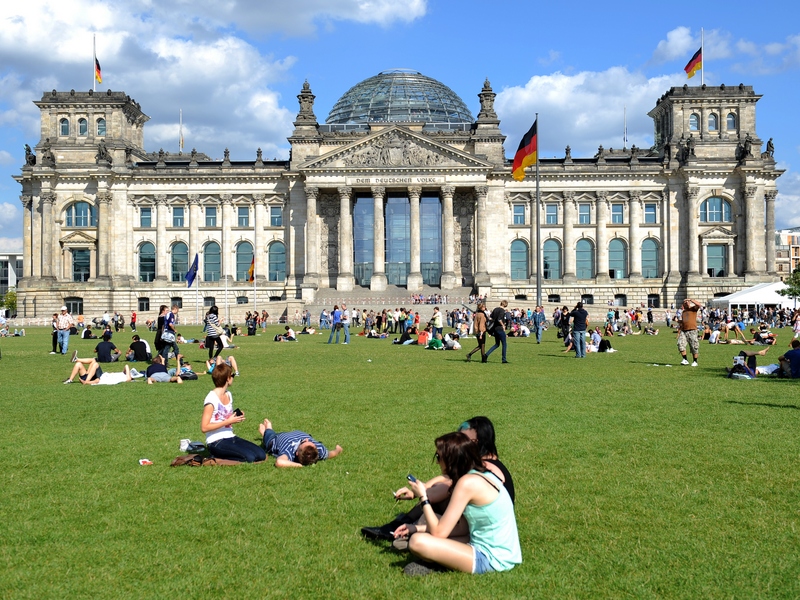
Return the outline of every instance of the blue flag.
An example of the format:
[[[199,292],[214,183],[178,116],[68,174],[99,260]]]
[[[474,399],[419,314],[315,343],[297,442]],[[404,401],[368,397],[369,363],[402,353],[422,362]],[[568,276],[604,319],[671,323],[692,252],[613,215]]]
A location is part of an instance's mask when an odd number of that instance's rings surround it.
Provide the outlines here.
[[[193,262],[191,266],[186,274],[185,278],[187,282],[187,287],[191,287],[197,275],[198,269],[198,254],[196,254]]]

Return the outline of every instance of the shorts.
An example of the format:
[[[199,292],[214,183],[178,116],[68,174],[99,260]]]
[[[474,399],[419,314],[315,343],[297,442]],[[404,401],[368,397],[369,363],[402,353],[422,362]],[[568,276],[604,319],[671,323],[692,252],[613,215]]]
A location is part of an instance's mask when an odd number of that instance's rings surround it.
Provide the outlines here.
[[[472,574],[483,574],[496,571],[490,564],[488,556],[473,545],[474,556],[473,559],[473,567]]]
[[[678,348],[681,353],[686,353],[687,342],[693,356],[697,356],[699,348],[698,341],[698,334],[696,329],[693,330],[685,331],[681,330],[679,333],[677,343]]]
[[[170,382],[170,377],[169,373],[158,372],[151,375],[150,378],[155,382]]]
[[[98,367],[93,377],[90,381],[94,381],[100,379],[100,378],[103,374],[103,373],[102,369]],[[88,375],[88,372],[87,374],[81,375],[79,377],[82,381],[86,381],[86,379]]]

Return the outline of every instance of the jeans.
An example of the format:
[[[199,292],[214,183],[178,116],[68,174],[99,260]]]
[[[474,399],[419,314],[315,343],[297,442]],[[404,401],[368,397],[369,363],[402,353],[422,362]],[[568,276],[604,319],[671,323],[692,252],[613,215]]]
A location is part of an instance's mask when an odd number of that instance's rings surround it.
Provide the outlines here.
[[[237,437],[224,438],[208,446],[209,451],[213,457],[252,463],[266,460],[266,453],[263,448],[247,440]]]
[[[172,350],[176,358],[180,352],[177,343],[175,342],[168,343],[168,342],[161,340],[164,344],[159,354],[164,358],[164,363],[166,366],[168,359],[170,350]]]
[[[540,325],[535,326],[536,336],[537,343],[540,343],[543,330],[543,327]]]
[[[347,344],[350,342],[349,323],[347,322],[343,322],[342,324],[344,332],[344,343]],[[338,335],[337,337],[337,344],[338,342]]]
[[[572,333],[576,354],[576,358],[585,358],[586,354],[586,338],[585,340],[586,331],[574,331],[574,329]]]
[[[339,329],[337,329],[337,324],[333,324],[331,328],[330,333],[329,339],[327,343],[331,344],[333,340],[335,334],[336,338],[336,342],[334,343],[338,344],[339,342]]]
[[[486,353],[486,359],[496,349],[502,345],[502,362],[507,362],[506,358],[507,346],[507,337],[504,329],[498,326],[492,333],[495,339],[495,343]]]
[[[273,440],[277,437],[277,433],[272,429],[266,429],[263,436],[263,446],[265,451],[269,452]]]
[[[206,336],[204,345],[208,351],[209,360],[216,357],[220,354],[223,349],[223,344],[221,338],[218,336],[214,337],[210,336]],[[217,346],[216,354],[212,355],[214,346]]]
[[[68,349],[70,332],[69,328],[65,330],[58,330],[57,335],[58,342],[61,346],[61,353],[66,356]]]

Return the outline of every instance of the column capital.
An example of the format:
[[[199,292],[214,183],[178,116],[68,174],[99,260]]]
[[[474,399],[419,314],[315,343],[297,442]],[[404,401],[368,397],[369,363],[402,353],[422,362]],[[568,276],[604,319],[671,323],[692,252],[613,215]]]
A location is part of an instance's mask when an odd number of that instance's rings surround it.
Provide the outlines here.
[[[766,190],[764,195],[765,197],[765,201],[770,202],[774,201],[778,194],[778,190]]]
[[[695,186],[686,185],[684,191],[685,195],[688,200],[695,201],[699,194],[699,187]]]
[[[746,186],[745,187],[745,191],[744,191],[746,199],[750,200],[754,198],[756,194],[757,190],[757,186],[753,185],[748,185]]]
[[[342,186],[337,188],[337,190],[339,194],[341,199],[350,199],[352,192],[352,188],[348,186]]]
[[[478,197],[484,197],[488,196],[488,186],[475,186],[475,191]]]
[[[441,188],[441,192],[443,196],[448,197],[448,196],[452,198],[454,196],[455,192],[455,187],[453,186],[442,186]]]
[[[199,205],[200,203],[200,199],[198,194],[188,194],[187,197],[187,201],[190,206],[193,205]]]
[[[371,190],[374,198],[383,198],[385,195],[385,187],[381,186],[375,186],[371,188]]]
[[[30,209],[32,205],[32,196],[30,195],[21,195],[20,198],[21,203],[25,209]]]
[[[166,205],[167,203],[166,195],[162,194],[157,194],[153,196],[154,200],[155,205]]]
[[[422,192],[422,188],[419,186],[411,186],[407,188],[408,190],[409,196],[414,198],[418,200],[420,197]]]
[[[634,190],[629,192],[629,197],[631,201],[640,201],[642,196],[641,191],[637,190]]]
[[[219,199],[220,197],[220,202],[224,205],[231,205],[232,203],[232,195],[230,194],[220,194]]]
[[[305,193],[307,198],[315,200],[318,198],[320,192],[319,187],[315,186],[305,186]]]
[[[607,199],[608,193],[607,191],[603,190],[598,190],[596,193],[596,197],[597,201],[602,201]]]
[[[55,193],[49,192],[45,192],[40,195],[40,201],[43,203],[55,204],[57,198]]]
[[[96,195],[96,199],[99,203],[107,205],[111,203],[112,199],[112,194],[108,192],[102,192],[97,194]]]

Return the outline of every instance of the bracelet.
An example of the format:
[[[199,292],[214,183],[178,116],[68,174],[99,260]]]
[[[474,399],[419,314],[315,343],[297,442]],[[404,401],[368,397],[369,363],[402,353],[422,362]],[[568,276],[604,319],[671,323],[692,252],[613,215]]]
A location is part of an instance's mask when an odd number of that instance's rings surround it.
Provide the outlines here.
[[[428,499],[426,498],[421,500],[420,505],[421,506],[423,507],[427,505],[428,506],[430,506],[430,503]]]

